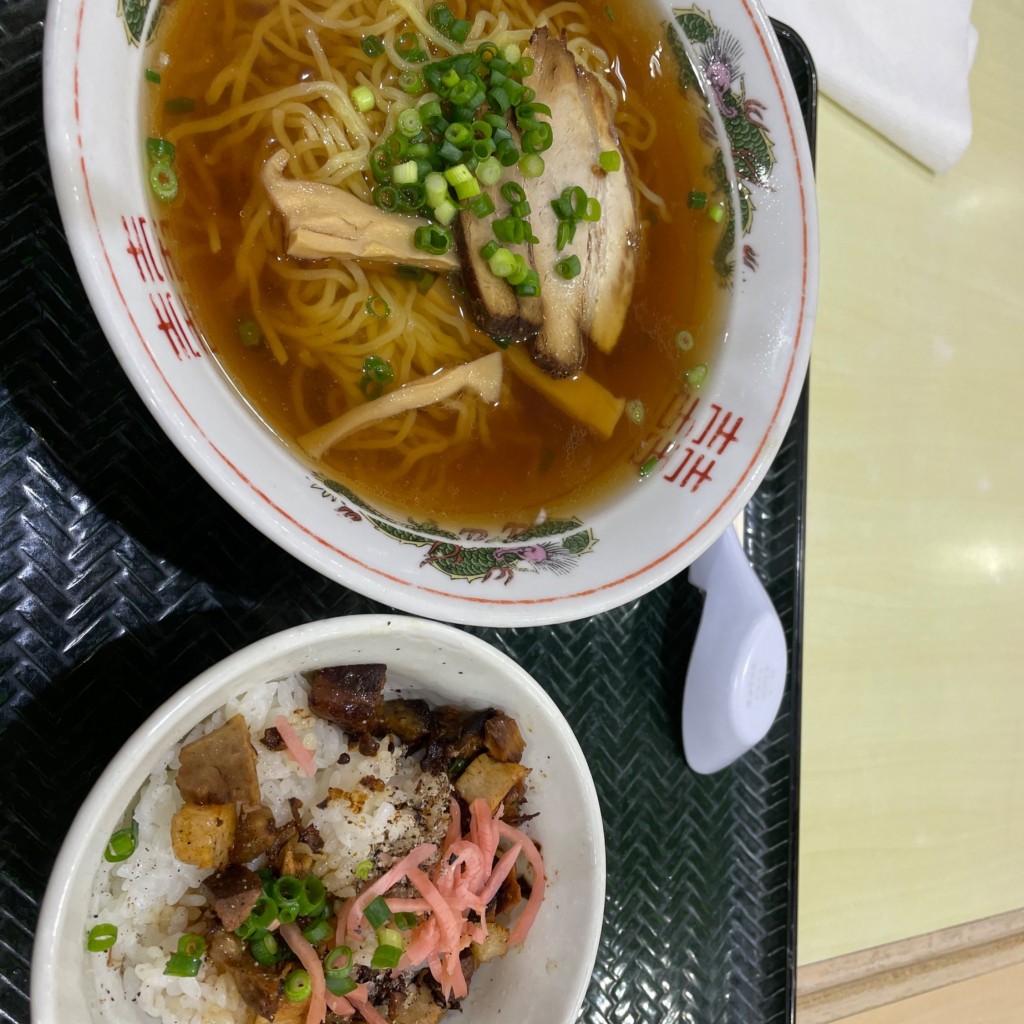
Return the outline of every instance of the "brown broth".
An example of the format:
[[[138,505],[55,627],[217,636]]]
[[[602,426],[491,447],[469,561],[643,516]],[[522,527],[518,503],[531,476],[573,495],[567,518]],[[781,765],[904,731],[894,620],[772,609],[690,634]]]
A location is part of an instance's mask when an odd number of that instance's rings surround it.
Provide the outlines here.
[[[698,134],[696,97],[682,94],[657,8],[638,3],[616,5],[614,22],[606,18],[604,0],[584,0],[598,43],[614,56],[627,96],[658,112],[658,133],[653,147],[642,155],[641,179],[669,203],[671,223],[645,218],[642,252],[633,300],[620,341],[610,356],[591,348],[585,370],[617,395],[644,403],[648,425],[672,402],[686,368],[707,361],[719,335],[721,294],[712,266],[712,251],[720,236],[707,217],[686,208],[690,189],[711,191],[706,172],[708,153]],[[604,441],[556,409],[507,370],[514,401],[489,413],[491,448],[477,438],[430,457],[423,471],[440,485],[431,492],[419,474],[411,492],[401,483],[381,483],[387,456],[341,449],[328,453],[319,471],[350,486],[365,499],[420,521],[491,527],[531,522],[543,508],[549,515],[581,514],[637,479],[636,453],[649,428],[622,417],[611,440]],[[232,264],[245,227],[240,208],[252,189],[251,172],[233,177],[188,171],[198,161],[182,161],[181,189],[192,192],[191,214],[179,201],[160,212],[165,243],[206,342],[239,392],[263,421],[285,442],[339,413],[329,400],[332,378],[325,370],[306,369],[299,398],[293,365],[283,370],[264,348],[246,348],[235,335],[238,321],[246,315],[247,299]],[[194,118],[208,114],[200,99],[225,61],[226,20],[258,17],[265,8],[245,0],[233,8],[211,0],[178,0],[163,23],[155,46],[171,56],[158,89],[151,88],[150,134],[163,135],[183,117],[166,113],[162,102],[173,97],[197,97]],[[200,160],[218,143],[218,135],[197,135],[186,141]],[[282,60],[267,88],[280,86],[298,73]],[[673,343],[678,330],[690,330],[696,346],[684,354]],[[209,222],[216,224],[221,251],[211,252]],[[265,148],[268,130],[239,145]]]

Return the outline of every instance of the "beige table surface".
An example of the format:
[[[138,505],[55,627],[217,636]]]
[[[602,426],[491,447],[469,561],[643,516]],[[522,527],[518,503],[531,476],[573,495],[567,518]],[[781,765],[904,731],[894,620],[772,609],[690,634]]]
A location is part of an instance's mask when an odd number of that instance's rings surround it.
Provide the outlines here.
[[[810,449],[804,647],[798,962],[805,964],[1024,906],[1024,241],[1024,0],[975,0],[973,18],[981,37],[971,81],[974,137],[964,159],[946,176],[936,178],[825,99],[820,104],[817,154],[822,250],[820,306],[811,366]]]

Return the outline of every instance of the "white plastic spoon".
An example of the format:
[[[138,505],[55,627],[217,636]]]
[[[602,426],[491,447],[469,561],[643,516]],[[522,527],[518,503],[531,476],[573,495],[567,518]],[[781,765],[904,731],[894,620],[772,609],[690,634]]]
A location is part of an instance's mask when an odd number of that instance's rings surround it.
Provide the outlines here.
[[[787,651],[784,633],[777,612],[744,552],[732,526],[689,567],[689,581],[707,595],[687,672],[682,709],[682,732],[685,757],[693,770],[704,775],[723,769],[756,745],[767,733],[775,719],[783,696],[787,667]]]

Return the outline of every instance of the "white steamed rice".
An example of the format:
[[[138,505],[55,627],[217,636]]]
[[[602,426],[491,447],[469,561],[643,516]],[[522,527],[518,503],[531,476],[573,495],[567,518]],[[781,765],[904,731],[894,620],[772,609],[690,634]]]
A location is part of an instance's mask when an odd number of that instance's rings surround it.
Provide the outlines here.
[[[168,1024],[244,1024],[254,1016],[240,998],[232,978],[206,962],[196,979],[168,977],[162,972],[180,937],[195,924],[206,901],[197,888],[209,871],[181,863],[173,855],[170,839],[170,819],[183,802],[174,781],[180,746],[215,729],[239,712],[245,717],[258,758],[257,767],[263,803],[271,809],[279,826],[292,819],[289,797],[302,800],[302,823],[315,823],[325,844],[314,866],[330,893],[344,897],[355,894],[355,865],[369,859],[382,869],[420,842],[439,839],[447,828],[448,780],[423,774],[399,744],[384,742],[372,758],[350,749],[342,730],[308,712],[308,684],[299,675],[274,683],[253,684],[239,691],[226,705],[198,725],[164,758],[141,787],[133,816],[138,825],[138,848],[128,860],[118,863],[101,862],[92,893],[90,925],[102,922],[116,925],[118,938],[106,957],[98,954],[90,958],[102,1016],[117,1020],[154,1018]],[[272,752],[258,742],[264,731],[283,713],[316,759],[317,775],[308,778],[286,751]],[[364,776],[375,776],[386,784],[379,793],[359,785]],[[342,752],[350,753],[349,763],[337,764]]]

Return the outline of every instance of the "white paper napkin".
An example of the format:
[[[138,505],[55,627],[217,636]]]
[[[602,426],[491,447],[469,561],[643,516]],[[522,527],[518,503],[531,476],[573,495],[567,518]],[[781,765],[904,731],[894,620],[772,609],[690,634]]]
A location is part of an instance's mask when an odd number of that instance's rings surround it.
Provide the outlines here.
[[[977,32],[970,21],[971,0],[763,0],[767,12],[792,27],[807,44],[816,65],[821,91],[939,174],[949,170],[966,150],[972,131],[968,78],[977,43]]]

